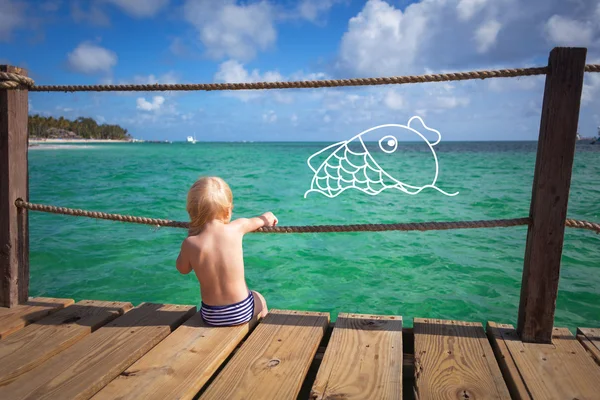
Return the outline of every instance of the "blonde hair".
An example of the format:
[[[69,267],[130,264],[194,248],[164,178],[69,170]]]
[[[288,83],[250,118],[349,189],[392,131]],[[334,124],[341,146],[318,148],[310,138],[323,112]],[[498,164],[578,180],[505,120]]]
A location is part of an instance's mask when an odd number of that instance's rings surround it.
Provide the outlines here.
[[[233,206],[233,196],[230,188],[223,179],[216,177],[202,177],[193,184],[188,193],[187,198],[187,206],[186,208],[190,218],[189,234],[194,235],[199,233],[205,224],[215,219],[226,220]]]

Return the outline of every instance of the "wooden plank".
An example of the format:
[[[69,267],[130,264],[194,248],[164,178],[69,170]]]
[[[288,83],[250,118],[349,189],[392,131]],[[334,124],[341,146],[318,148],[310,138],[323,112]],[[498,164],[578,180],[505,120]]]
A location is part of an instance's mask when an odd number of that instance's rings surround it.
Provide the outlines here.
[[[508,329],[513,331],[512,326],[488,321],[486,331],[497,361],[501,370],[510,393],[513,399],[518,400],[530,400],[531,398],[524,383],[520,377],[517,367],[504,341],[502,339],[502,331]]]
[[[583,48],[554,48],[549,55],[549,71],[547,75],[543,103],[530,210],[531,222],[528,229],[523,271],[517,329],[522,340],[527,342],[550,343],[552,334],[560,271],[564,232],[575,147],[585,63],[587,50]]]
[[[17,400],[22,399],[88,399],[121,373],[164,338],[176,327],[193,315],[195,307],[187,306],[144,303],[96,331],[60,353],[51,358],[41,365],[27,372],[7,385],[0,387],[0,398]]]
[[[312,388],[310,399],[363,399],[367,398],[380,399],[402,399],[402,368],[403,364],[402,343],[402,316],[383,316],[340,313],[336,321],[334,329]]]
[[[503,351],[502,355],[505,359],[512,358],[517,371],[510,371],[512,381],[521,380],[531,398],[536,399],[597,399],[600,392],[600,369],[567,328],[553,328],[552,344],[522,342],[512,325],[503,325],[503,329],[498,329],[499,336],[491,336],[491,340],[503,343]]]
[[[600,365],[600,329],[594,328],[577,328],[577,337],[579,341],[584,347],[592,356],[596,362]]]
[[[0,386],[9,383],[24,373],[32,369],[48,359],[64,350],[100,327],[121,315],[132,307],[131,303],[84,300],[33,323],[0,342]]]
[[[510,395],[485,334],[483,327],[480,323],[431,319],[414,318],[415,353],[415,394],[418,399],[510,399]]]
[[[280,400],[296,398],[329,322],[329,313],[272,310],[261,322],[239,350],[200,397],[202,399],[275,399]]]
[[[201,313],[197,314],[185,323],[94,396],[92,400],[109,399],[192,399],[254,326],[255,322],[232,327],[210,327],[202,321]]]
[[[50,314],[55,312],[74,303],[74,299],[50,298],[39,297],[31,299],[27,302],[12,308],[0,308],[0,339],[3,339],[28,325],[45,317]]]
[[[0,307],[13,307],[28,300],[29,282],[29,248],[28,215],[27,210],[16,208],[15,201],[19,198],[29,201],[28,184],[28,90],[5,90],[0,90]],[[0,71],[14,73],[27,76],[27,70],[7,65],[0,65]]]

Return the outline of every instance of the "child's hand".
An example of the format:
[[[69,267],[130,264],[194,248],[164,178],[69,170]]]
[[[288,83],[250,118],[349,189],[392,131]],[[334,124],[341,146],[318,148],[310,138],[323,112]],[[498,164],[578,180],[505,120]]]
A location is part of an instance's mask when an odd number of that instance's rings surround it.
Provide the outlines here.
[[[266,220],[266,222],[265,226],[273,226],[277,225],[278,221],[278,220],[272,212],[267,212],[263,214],[263,216]]]

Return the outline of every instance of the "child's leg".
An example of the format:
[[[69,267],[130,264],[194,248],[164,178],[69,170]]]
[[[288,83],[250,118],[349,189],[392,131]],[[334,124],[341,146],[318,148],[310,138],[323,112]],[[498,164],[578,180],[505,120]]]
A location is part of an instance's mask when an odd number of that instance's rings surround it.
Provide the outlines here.
[[[260,293],[255,291],[251,291],[253,295],[254,299],[254,317],[263,318],[267,315],[268,311],[266,300],[264,298]]]

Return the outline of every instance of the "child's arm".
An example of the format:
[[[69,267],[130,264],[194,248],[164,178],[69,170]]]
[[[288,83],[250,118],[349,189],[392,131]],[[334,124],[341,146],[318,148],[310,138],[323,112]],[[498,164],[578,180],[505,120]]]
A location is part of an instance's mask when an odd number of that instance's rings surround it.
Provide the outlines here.
[[[248,218],[241,218],[237,219],[230,224],[239,229],[245,234],[256,230],[264,226],[274,226],[278,223],[278,219],[277,219],[272,212],[267,212],[258,217]]]
[[[189,246],[187,239],[183,241],[180,252],[176,261],[176,267],[178,271],[182,274],[187,274],[191,272],[192,268],[191,263],[188,256],[189,252],[188,246]]]

